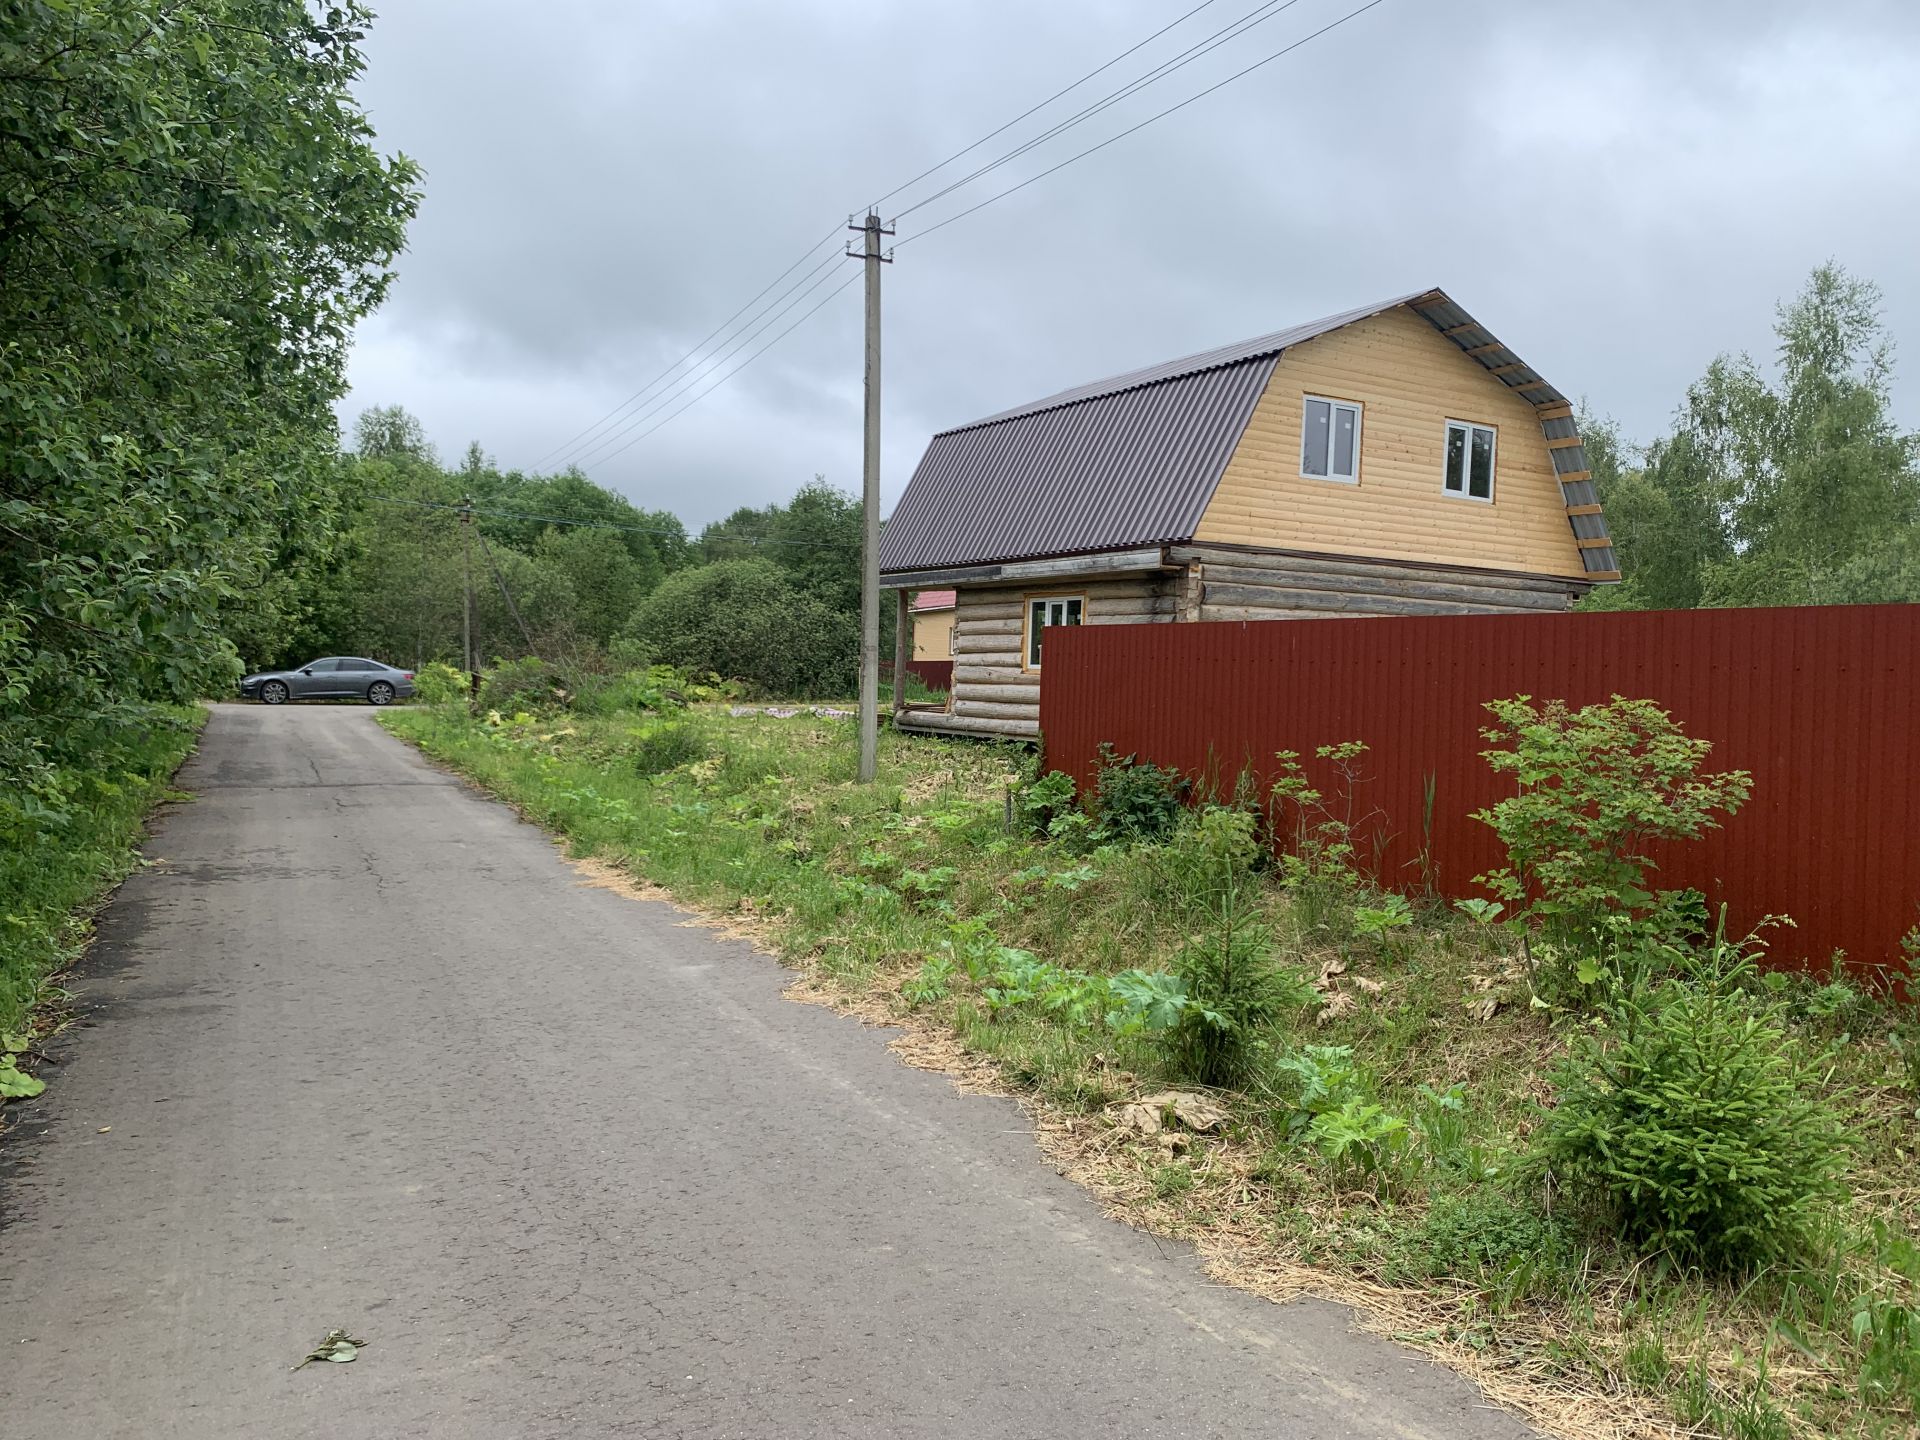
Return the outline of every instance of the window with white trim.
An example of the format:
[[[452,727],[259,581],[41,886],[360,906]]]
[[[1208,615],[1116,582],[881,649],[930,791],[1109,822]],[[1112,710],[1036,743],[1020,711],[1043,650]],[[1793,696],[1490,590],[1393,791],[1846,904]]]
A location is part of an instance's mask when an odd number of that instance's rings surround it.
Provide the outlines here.
[[[1446,429],[1444,489],[1447,494],[1485,502],[1493,500],[1496,450],[1496,430],[1492,426],[1449,420]]]
[[[1084,598],[1077,596],[1032,597],[1028,603],[1025,660],[1025,669],[1036,670],[1041,668],[1042,638],[1046,627],[1059,625],[1078,626],[1083,622]]]
[[[1335,480],[1350,483],[1357,482],[1360,451],[1361,405],[1307,394],[1303,403],[1301,473],[1302,477]]]

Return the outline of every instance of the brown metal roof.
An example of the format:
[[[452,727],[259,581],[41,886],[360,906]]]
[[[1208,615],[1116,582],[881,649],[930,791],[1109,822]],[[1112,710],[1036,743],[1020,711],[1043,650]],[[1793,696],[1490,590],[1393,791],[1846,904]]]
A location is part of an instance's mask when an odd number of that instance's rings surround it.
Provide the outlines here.
[[[880,568],[890,574],[1096,552],[1190,540],[1282,351],[1399,305],[1408,305],[1475,358],[1536,408],[1559,415],[1567,402],[1439,290],[1425,290],[1075,388],[936,434],[882,532]],[[1553,451],[1571,505],[1584,475],[1584,453],[1574,446]],[[1582,558],[1590,573],[1613,570],[1611,549],[1588,548]],[[1575,518],[1576,535],[1606,534],[1601,516]]]

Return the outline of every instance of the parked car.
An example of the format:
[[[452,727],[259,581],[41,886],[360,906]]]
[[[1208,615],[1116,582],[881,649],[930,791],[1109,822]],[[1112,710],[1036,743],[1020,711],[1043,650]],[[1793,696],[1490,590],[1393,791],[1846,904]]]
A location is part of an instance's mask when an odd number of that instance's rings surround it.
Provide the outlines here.
[[[344,698],[361,698],[379,707],[415,694],[414,673],[361,657],[327,657],[295,669],[251,674],[240,680],[239,689],[242,698],[255,698],[267,705],[281,704],[291,700]]]

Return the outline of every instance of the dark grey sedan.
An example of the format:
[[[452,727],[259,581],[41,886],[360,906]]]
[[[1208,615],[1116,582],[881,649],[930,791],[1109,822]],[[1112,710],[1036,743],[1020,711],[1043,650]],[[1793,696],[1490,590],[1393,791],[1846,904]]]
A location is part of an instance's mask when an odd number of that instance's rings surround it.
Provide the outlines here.
[[[295,669],[251,674],[240,680],[240,694],[273,706],[290,700],[351,698],[382,706],[415,693],[414,674],[370,659],[355,657],[327,657]]]

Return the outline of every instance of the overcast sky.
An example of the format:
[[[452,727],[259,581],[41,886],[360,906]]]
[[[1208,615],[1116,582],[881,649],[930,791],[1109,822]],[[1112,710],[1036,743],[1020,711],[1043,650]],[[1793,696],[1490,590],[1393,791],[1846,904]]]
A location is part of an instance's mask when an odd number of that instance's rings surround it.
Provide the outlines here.
[[[1603,0],[1519,8],[1505,0],[1384,0],[1373,10],[1152,126],[902,250],[885,273],[885,500],[896,499],[930,433],[1063,387],[1432,285],[1445,288],[1559,386],[1649,439],[1716,352],[1770,350],[1772,308],[1828,257],[1879,283],[1904,364],[1895,382],[1902,422],[1920,424],[1920,10],[1907,0]],[[425,165],[425,200],[388,305],[360,333],[343,420],[372,404],[404,404],[450,460],[475,439],[505,467],[533,468],[665,369],[853,211],[1190,10],[1195,0],[968,0],[961,4],[601,0],[388,0],[369,40],[363,95],[382,142]],[[625,452],[586,465],[595,480],[698,526],[740,505],[779,500],[817,473],[850,490],[860,483],[861,288],[855,283],[737,376]],[[1299,0],[1254,29],[993,174],[900,219],[899,240],[1151,115],[1342,16],[1362,0]],[[882,209],[887,217],[1256,8],[1258,0],[1214,0],[1167,35]],[[620,439],[632,439],[795,319],[859,267],[838,259],[823,287]]]

